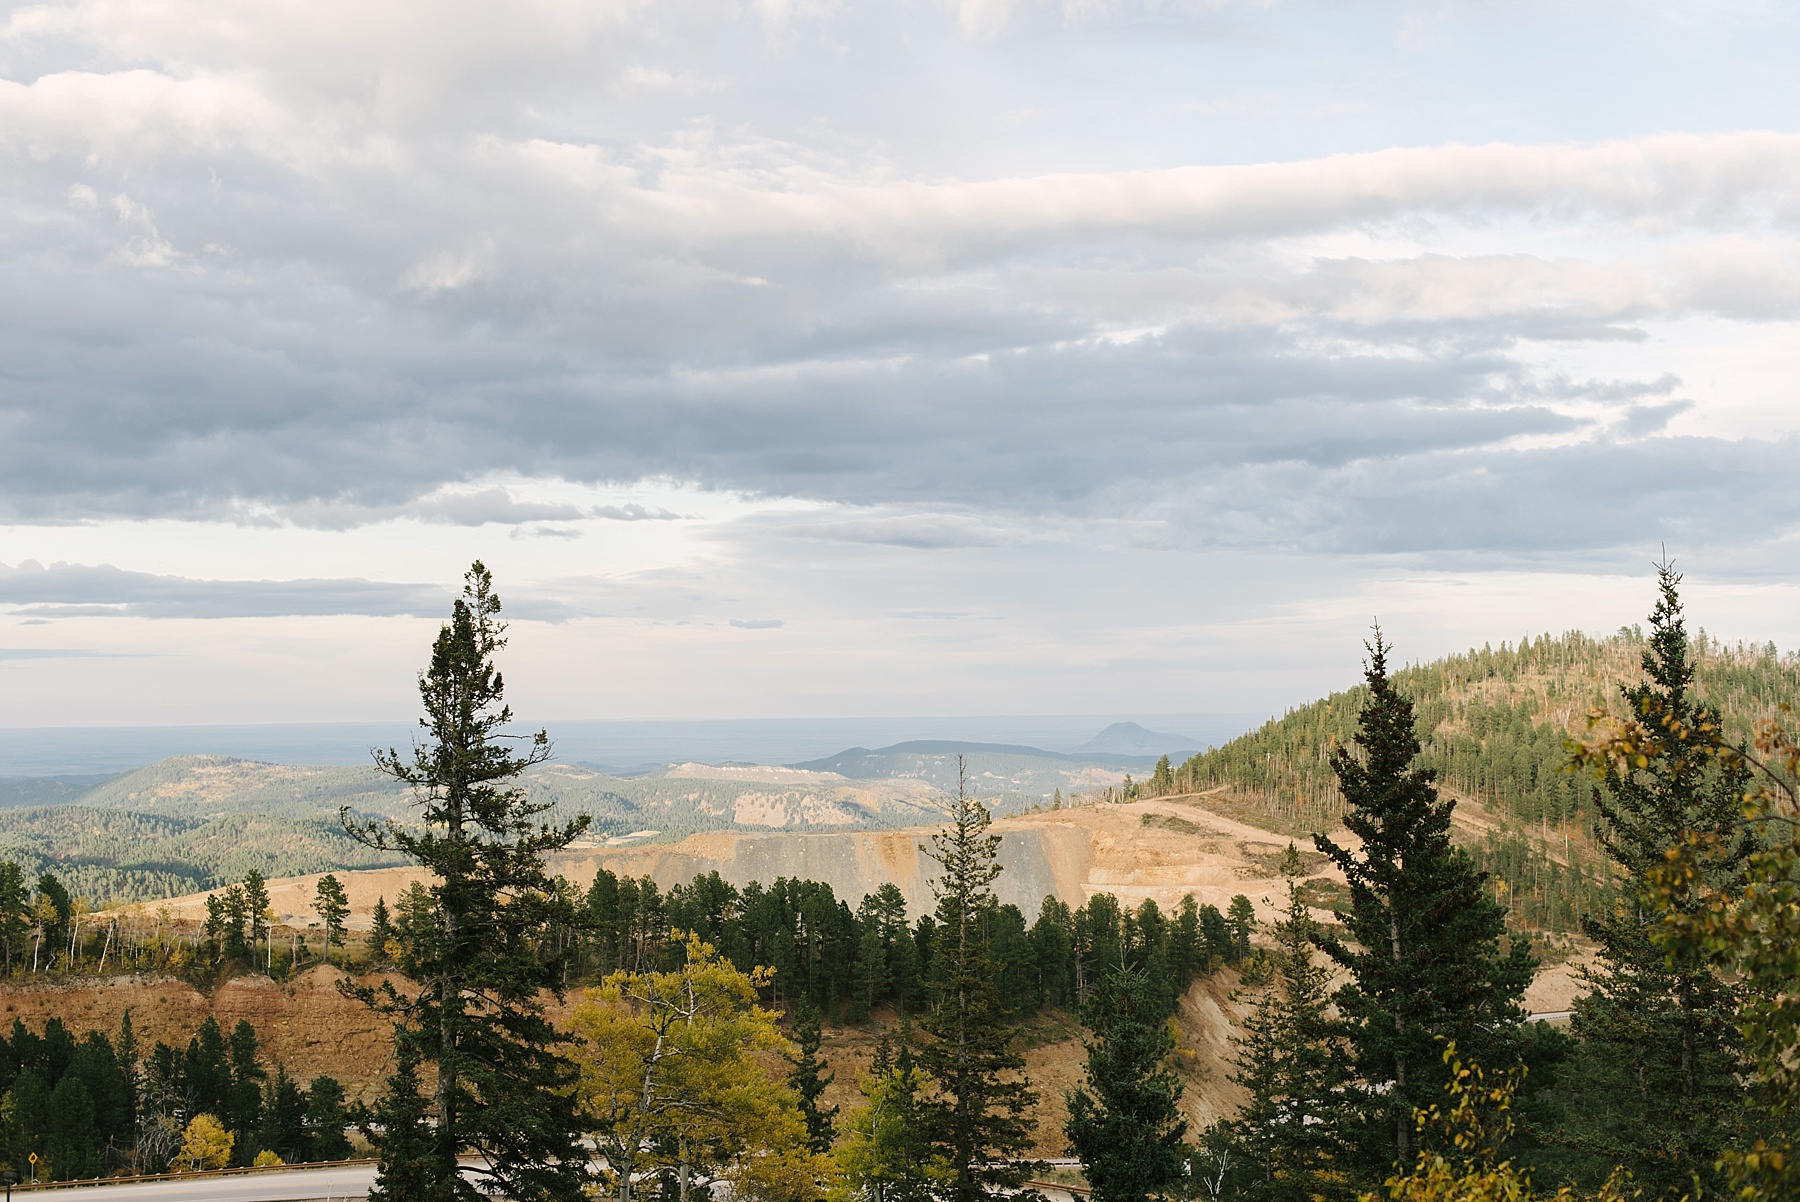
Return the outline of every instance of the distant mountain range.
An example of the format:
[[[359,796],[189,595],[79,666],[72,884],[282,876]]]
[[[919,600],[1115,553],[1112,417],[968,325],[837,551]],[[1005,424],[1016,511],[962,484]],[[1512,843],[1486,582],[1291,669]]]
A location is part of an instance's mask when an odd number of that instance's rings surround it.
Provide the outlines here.
[[[1203,712],[1179,714],[857,717],[678,720],[572,720],[523,715],[520,729],[548,728],[557,761],[603,766],[616,774],[638,774],[682,762],[784,764],[816,759],[850,747],[883,748],[908,740],[955,740],[1068,751],[1099,751],[1151,755],[1216,746],[1262,724],[1268,713]],[[329,723],[214,726],[47,728],[0,728],[0,779],[88,776],[91,781],[179,756],[202,754],[287,765],[368,767],[371,747],[407,746],[418,732],[415,722]],[[1156,736],[1152,744],[1117,744],[1093,733],[1115,722],[1186,734]]]
[[[413,814],[407,790],[369,766],[271,764],[252,759],[212,755],[171,757],[118,775],[0,780],[0,857],[17,861],[31,876],[50,869],[92,902],[187,894],[238,877],[253,866],[269,877],[395,863],[346,836],[338,817],[341,807],[363,816],[408,819]],[[671,839],[702,830],[853,830],[916,825],[938,820],[942,795],[956,790],[960,758],[969,788],[1000,814],[1017,813],[1060,792],[1066,796],[1118,784],[1126,773],[1146,777],[1160,754],[1185,755],[1193,742],[1127,722],[1113,724],[1075,751],[1056,752],[1025,744],[918,739],[870,750],[858,746],[821,759],[791,765],[674,763],[628,773],[579,762],[556,761],[533,768],[523,782],[531,795],[550,805],[549,821],[591,815],[591,841],[619,841],[633,834]]]
[[[1004,777],[1012,787],[1004,791],[1037,792],[1038,777],[1055,778],[1054,787],[1071,788],[1080,777],[1079,768],[1094,767],[1117,773],[1143,773],[1152,770],[1159,756],[1169,754],[1173,758],[1193,754],[1193,739],[1156,734],[1134,723],[1115,723],[1084,745],[1066,753],[1026,745],[942,740],[912,740],[873,750],[855,746],[831,756],[789,765],[799,770],[835,773],[852,779],[929,778],[946,787],[954,787],[956,756],[963,756],[971,774],[985,778]]]

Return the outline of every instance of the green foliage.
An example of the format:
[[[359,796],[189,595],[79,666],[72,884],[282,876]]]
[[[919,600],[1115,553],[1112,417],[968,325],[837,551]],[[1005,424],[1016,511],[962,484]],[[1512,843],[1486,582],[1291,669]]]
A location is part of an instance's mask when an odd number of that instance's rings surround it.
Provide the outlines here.
[[[1256,925],[1255,908],[1246,895],[1238,894],[1232,898],[1226,913],[1226,921],[1230,929],[1230,961],[1236,962],[1250,955],[1252,938]]]
[[[418,1051],[410,1041],[396,1042],[396,1069],[387,1079],[382,1093],[361,1124],[362,1134],[381,1149],[374,1184],[368,1195],[370,1202],[412,1202],[446,1197],[454,1187],[437,1147],[437,1139],[430,1123],[431,1106],[421,1091]]]
[[[820,1105],[822,1096],[836,1075],[827,1070],[819,1054],[822,1043],[822,1029],[819,1011],[804,1002],[796,1012],[793,1028],[795,1051],[790,1057],[791,1068],[786,1081],[797,1097],[800,1114],[805,1124],[807,1144],[814,1153],[829,1153],[835,1137],[833,1119],[837,1108]]]
[[[1680,577],[1664,564],[1642,664],[1643,679],[1620,689],[1632,731],[1651,735],[1651,746],[1628,756],[1585,750],[1581,758],[1595,768],[1601,843],[1625,873],[1616,910],[1583,924],[1600,949],[1596,967],[1586,975],[1590,991],[1576,1002],[1571,1026],[1581,1050],[1565,1079],[1572,1143],[1593,1157],[1597,1174],[1621,1164],[1654,1196],[1675,1198],[1720,1184],[1714,1166],[1736,1127],[1743,1094],[1738,1077],[1741,1049],[1734,1024],[1742,993],[1702,947],[1658,938],[1659,924],[1681,926],[1699,913],[1702,903],[1733,907],[1743,895],[1747,863],[1758,846],[1740,820],[1750,773],[1741,755],[1725,748],[1723,716],[1695,695],[1695,667],[1677,593]],[[1691,839],[1705,839],[1713,854],[1695,863],[1688,889],[1673,894],[1656,883],[1670,850]]]
[[[433,1108],[437,1198],[478,1198],[474,1179],[521,1202],[580,1197],[585,1161],[575,1141],[574,1068],[557,1049],[563,1041],[546,1017],[542,994],[561,996],[562,972],[540,945],[558,900],[543,858],[573,841],[587,826],[583,818],[556,827],[540,822],[549,804],[529,800],[517,782],[524,770],[549,755],[548,736],[538,731],[523,756],[514,752],[503,732],[513,719],[493,657],[505,644],[501,606],[487,569],[477,561],[465,576],[465,589],[433,645],[430,663],[419,679],[427,739],[406,756],[393,749],[378,756],[379,767],[415,790],[423,829],[345,820],[346,829],[379,850],[402,852],[435,875],[428,908],[413,925],[400,968],[418,987],[404,995],[388,980],[378,988],[344,985],[345,990],[393,1020],[396,1045],[408,1047],[437,1070]],[[384,1135],[375,1141],[385,1161],[397,1153]],[[480,1167],[458,1164],[465,1148],[482,1158]]]
[[[1519,1060],[1520,999],[1536,967],[1522,940],[1502,949],[1504,911],[1487,893],[1471,857],[1449,841],[1452,802],[1437,795],[1433,770],[1418,763],[1420,749],[1413,707],[1386,674],[1387,647],[1377,632],[1366,669],[1367,695],[1354,741],[1358,754],[1340,745],[1331,759],[1349,808],[1343,821],[1361,845],[1352,851],[1321,834],[1314,844],[1343,870],[1350,888],[1350,904],[1339,913],[1344,933],[1324,932],[1319,944],[1352,978],[1335,996],[1362,1080],[1386,1088],[1347,1095],[1323,1117],[1357,1153],[1360,1164],[1348,1167],[1368,1181],[1392,1165],[1412,1160],[1412,1111],[1431,1102],[1442,1088],[1438,1042],[1457,1040],[1489,1064],[1511,1067]]]
[[[942,868],[935,885],[936,933],[931,961],[932,1008],[920,1025],[931,1038],[922,1047],[919,1064],[934,1079],[934,1092],[921,1106],[926,1131],[954,1174],[944,1193],[949,1202],[971,1202],[1020,1187],[1028,1163],[1017,1159],[1029,1148],[1034,1122],[1029,1112],[1037,1097],[1023,1077],[1024,1058],[1017,1048],[1017,1031],[998,989],[998,970],[988,935],[998,907],[990,886],[1001,870],[997,860],[1000,837],[989,832],[990,816],[980,803],[960,787],[950,809],[948,827],[933,837],[928,853]]]
[[[345,941],[345,922],[349,913],[348,899],[343,886],[333,874],[325,874],[317,883],[315,895],[315,909],[325,930],[326,955],[329,959],[330,947],[342,945]]]
[[[0,856],[19,862],[28,874],[54,869],[77,894],[108,903],[181,896],[218,887],[254,869],[271,878],[342,868],[370,868],[398,864],[398,857],[369,850],[344,835],[330,815],[293,818],[238,813],[203,819],[76,804],[0,811]]]
[[[60,1020],[51,1017],[38,1034],[15,1019],[9,1035],[0,1036],[0,1162],[16,1171],[27,1172],[32,1152],[40,1156],[40,1176],[63,1180],[102,1176],[121,1170],[160,1172],[176,1162],[185,1129],[195,1115],[204,1115],[232,1145],[226,1156],[248,1165],[260,1151],[275,1149],[290,1163],[318,1158],[321,1152],[343,1155],[343,1089],[328,1078],[317,1078],[310,1093],[279,1070],[271,1083],[257,1058],[259,1040],[248,1023],[239,1022],[228,1037],[211,1017],[194,1034],[184,1055],[158,1042],[142,1065],[128,1014],[115,1038],[91,1029],[78,1041]],[[336,1140],[290,1139],[301,1117],[316,1105],[327,1123],[336,1122]]]
[[[74,899],[59,878],[54,873],[46,872],[39,877],[34,912],[41,934],[47,961],[60,955],[73,934],[72,926],[75,910]]]
[[[351,1117],[345,1102],[345,1090],[341,1083],[326,1074],[314,1078],[306,1092],[303,1125],[308,1160],[329,1161],[347,1159],[353,1149],[345,1133]]]
[[[1523,1078],[1523,1070],[1515,1069],[1491,1081],[1480,1066],[1462,1064],[1453,1043],[1442,1053],[1447,1072],[1446,1089],[1453,1103],[1447,1111],[1435,1103],[1414,1115],[1421,1149],[1409,1171],[1391,1176],[1384,1185],[1390,1202],[1531,1202],[1540,1197],[1560,1202],[1576,1202],[1576,1194],[1566,1185],[1550,1196],[1535,1191],[1530,1176],[1501,1155],[1514,1127],[1510,1110]],[[1630,1202],[1639,1195],[1616,1173],[1592,1196],[1593,1202]],[[1365,1202],[1374,1202],[1379,1195],[1365,1195]]]
[[[384,897],[378,897],[372,912],[371,928],[366,943],[369,958],[376,963],[386,963],[390,959],[388,945],[396,940],[397,933],[392,923]]]
[[[756,1056],[787,1047],[775,1024],[776,1014],[757,1005],[757,986],[767,983],[767,969],[748,975],[720,958],[715,949],[690,933],[682,965],[666,972],[616,972],[577,1009],[572,1019],[580,1071],[577,1088],[589,1129],[601,1154],[600,1185],[621,1202],[631,1202],[644,1178],[669,1177],[678,1202],[687,1202],[695,1182],[745,1174],[767,1186],[772,1179],[761,1162],[770,1155],[807,1173],[809,1132],[793,1091],[767,1076]]]
[[[945,1157],[929,1141],[920,1103],[933,1084],[913,1058],[909,1027],[902,1023],[897,1055],[891,1038],[885,1035],[878,1045],[869,1072],[858,1083],[865,1103],[851,1112],[846,1119],[846,1139],[836,1153],[840,1179],[850,1194],[867,1202],[934,1202],[954,1176]]]
[[[1313,943],[1321,933],[1308,910],[1296,872],[1289,875],[1288,911],[1274,930],[1276,945],[1271,954],[1272,979],[1235,1041],[1235,1070],[1231,1079],[1250,1095],[1238,1116],[1215,1126],[1206,1143],[1222,1164],[1221,1187],[1229,1183],[1231,1196],[1254,1202],[1309,1202],[1316,1198],[1340,1198],[1348,1195],[1347,1148],[1339,1124],[1321,1121],[1341,1108],[1354,1084],[1346,1031],[1331,1013],[1328,967],[1313,958]]]
[[[1168,1004],[1147,974],[1127,968],[1104,978],[1082,1012],[1095,1037],[1088,1047],[1086,1083],[1069,1094],[1065,1131],[1072,1152],[1081,1159],[1096,1202],[1141,1202],[1171,1196],[1183,1179],[1183,1142],[1187,1125],[1179,1110],[1183,1087],[1167,1065],[1176,1045],[1164,1018]]]
[[[0,863],[0,953],[3,953],[5,970],[10,977],[16,960],[23,963],[27,935],[31,925],[31,916],[28,893],[24,875],[17,863],[6,861]]]

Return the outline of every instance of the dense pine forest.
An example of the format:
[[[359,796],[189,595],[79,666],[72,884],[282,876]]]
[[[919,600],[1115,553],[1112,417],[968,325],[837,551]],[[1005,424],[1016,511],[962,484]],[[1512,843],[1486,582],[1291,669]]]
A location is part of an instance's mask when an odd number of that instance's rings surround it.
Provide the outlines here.
[[[146,1048],[138,1042],[128,1014],[116,1033],[89,1030],[78,1039],[61,1019],[51,1017],[37,1033],[16,1018],[0,1046],[0,1156],[25,1182],[80,1180],[114,1175],[337,1160],[352,1153],[346,1130],[352,1118],[341,1083],[325,1074],[303,1083],[291,1079],[281,1065],[268,1063],[253,1025],[242,1019],[228,1032],[209,1016],[181,1049],[159,1041]]]

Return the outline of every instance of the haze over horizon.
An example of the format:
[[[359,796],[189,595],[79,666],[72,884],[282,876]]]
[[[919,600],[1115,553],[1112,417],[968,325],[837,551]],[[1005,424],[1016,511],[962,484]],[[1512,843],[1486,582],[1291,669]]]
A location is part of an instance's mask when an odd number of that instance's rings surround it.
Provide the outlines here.
[[[1601,634],[1644,618],[1663,548],[1686,572],[1690,622],[1722,637],[1800,647],[1800,493],[1791,484],[1800,412],[1789,396],[1800,354],[1800,14],[1763,3],[1531,5],[957,1],[895,5],[809,0],[268,6],[246,16],[193,0],[59,0],[11,5],[0,28],[0,257],[10,285],[0,296],[0,728],[405,721],[416,711],[414,676],[470,559],[487,561],[515,626],[502,663],[520,711],[601,719],[720,719],[844,715],[1272,713],[1351,683],[1376,616],[1406,661],[1571,627]]]

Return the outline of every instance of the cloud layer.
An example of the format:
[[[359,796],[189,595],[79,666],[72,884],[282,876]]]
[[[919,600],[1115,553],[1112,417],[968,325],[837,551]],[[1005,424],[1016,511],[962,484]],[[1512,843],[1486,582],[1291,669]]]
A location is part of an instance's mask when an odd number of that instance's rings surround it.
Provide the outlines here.
[[[1482,6],[956,0],[918,5],[765,0],[306,3],[232,14],[198,0],[52,0],[8,9],[0,41],[0,564],[17,721],[89,721],[102,696],[123,719],[184,689],[233,720],[271,696],[312,717],[339,717],[345,689],[389,717],[462,568],[479,554],[501,574],[523,680],[569,713],[920,712],[949,705],[994,709],[1243,709],[1341,685],[1371,612],[1394,617],[1409,654],[1520,631],[1636,618],[1634,573],[1665,543],[1758,638],[1783,635],[1800,502],[1788,479],[1800,436],[1800,96],[1790,84],[1800,21],[1746,0],[1642,6]]]

